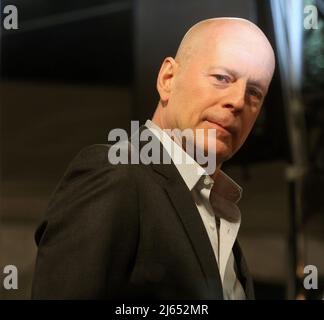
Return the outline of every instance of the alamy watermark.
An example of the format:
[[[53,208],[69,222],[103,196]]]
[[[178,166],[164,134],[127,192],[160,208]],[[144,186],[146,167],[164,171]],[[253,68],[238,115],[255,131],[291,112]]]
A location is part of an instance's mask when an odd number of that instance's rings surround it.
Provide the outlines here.
[[[18,29],[18,10],[16,6],[14,5],[7,5],[3,7],[3,12],[2,12],[4,16],[3,21],[3,25],[4,29],[9,30],[14,30]],[[306,5],[304,8],[304,15],[305,15],[303,24],[305,29],[309,30],[310,29],[318,29],[318,11],[316,6],[314,5]]]
[[[14,30],[18,29],[18,10],[16,6],[14,5],[6,5],[5,7],[4,5],[3,12],[4,17],[3,20],[3,28],[7,30]]]
[[[177,129],[164,129],[146,128],[140,131],[138,121],[131,121],[131,137],[129,138],[126,130],[118,128],[110,131],[108,135],[108,143],[116,143],[108,150],[108,161],[113,164],[162,164],[171,164],[171,160],[176,164],[194,164],[195,160],[200,166],[197,166],[198,174],[211,174],[215,172],[216,168],[216,129],[187,129],[183,130]],[[162,143],[164,148],[160,148]]]
[[[307,30],[314,29],[318,29],[318,11],[316,6],[314,5],[306,5],[304,8],[304,14],[306,14],[305,18],[304,16],[304,20],[303,24],[305,29]]]
[[[4,289],[9,290],[14,290],[18,289],[18,270],[16,266],[14,265],[6,265],[3,269],[3,275],[4,275],[2,284]],[[303,285],[306,290],[314,290],[318,289],[318,271],[316,266],[312,265],[306,265],[303,270],[305,276],[303,281]]]
[[[3,276],[4,274],[3,283],[3,288],[7,290],[14,290],[18,289],[18,270],[16,266],[14,265],[6,265],[3,269]]]
[[[314,290],[318,289],[318,271],[316,266],[312,265],[308,265],[304,267],[304,274],[307,276],[305,276],[303,281],[303,285],[306,290],[314,289]]]

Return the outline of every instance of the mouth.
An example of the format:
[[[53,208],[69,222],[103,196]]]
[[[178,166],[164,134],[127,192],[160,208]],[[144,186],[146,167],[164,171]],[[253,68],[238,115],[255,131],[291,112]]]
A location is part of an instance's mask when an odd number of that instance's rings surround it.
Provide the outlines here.
[[[224,133],[228,135],[232,135],[236,132],[235,131],[234,127],[230,126],[227,126],[211,120],[209,119],[205,119],[204,121],[211,127]]]

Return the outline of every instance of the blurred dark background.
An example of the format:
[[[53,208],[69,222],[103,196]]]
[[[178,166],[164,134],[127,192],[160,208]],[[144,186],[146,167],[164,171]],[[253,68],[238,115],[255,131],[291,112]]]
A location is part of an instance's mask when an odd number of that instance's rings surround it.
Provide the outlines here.
[[[271,1],[265,0],[204,0],[200,1],[188,0],[91,0],[66,1],[58,0],[13,0],[1,2],[1,17],[3,22],[3,8],[10,3],[18,8],[18,30],[1,30],[1,54],[0,165],[0,271],[8,264],[15,264],[19,271],[19,290],[6,291],[0,286],[0,299],[29,299],[36,252],[33,235],[44,211],[51,193],[70,161],[81,148],[93,143],[107,143],[108,130],[119,127],[130,131],[130,120],[144,121],[152,116],[158,100],[155,84],[157,74],[164,57],[175,54],[178,44],[189,27],[200,20],[213,17],[230,16],[246,18],[254,22],[265,32],[279,56],[289,41],[280,48],[280,37],[285,33],[294,45],[298,42],[289,30],[280,30]],[[301,82],[296,86],[287,86],[285,75],[285,56],[278,57],[276,72],[262,112],[246,144],[224,169],[244,188],[244,197],[240,203],[242,223],[239,237],[255,281],[257,298],[272,299],[292,298],[300,284],[296,270],[302,265],[312,264],[318,268],[320,289],[305,293],[305,297],[323,297],[324,261],[324,210],[322,192],[324,179],[323,128],[324,114],[323,110],[324,52],[323,1],[301,1],[279,0],[281,13],[288,13],[291,6],[300,11],[300,20],[292,22],[300,26],[299,31],[301,59],[298,64],[291,63],[290,69],[302,70]],[[314,4],[318,10],[318,29],[303,29],[304,6]],[[295,155],[294,131],[303,140],[302,149],[297,149],[306,159],[301,165]],[[295,119],[291,112],[296,104],[300,115]],[[282,15],[279,21],[289,24]]]

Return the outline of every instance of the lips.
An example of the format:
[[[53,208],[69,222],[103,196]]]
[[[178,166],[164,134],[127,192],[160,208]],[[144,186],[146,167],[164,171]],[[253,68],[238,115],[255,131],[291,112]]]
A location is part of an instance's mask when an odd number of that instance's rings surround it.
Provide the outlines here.
[[[227,133],[232,135],[236,133],[237,132],[237,128],[234,124],[226,122],[227,121],[219,121],[210,117],[208,117],[204,120],[206,121],[217,129],[221,129],[221,130],[226,132]]]

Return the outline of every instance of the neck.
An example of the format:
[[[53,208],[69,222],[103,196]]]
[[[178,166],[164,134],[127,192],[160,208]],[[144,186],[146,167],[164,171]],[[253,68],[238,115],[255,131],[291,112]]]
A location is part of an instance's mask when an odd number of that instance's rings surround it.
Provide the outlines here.
[[[161,104],[161,102],[160,101],[155,111],[151,121],[162,129],[166,129],[165,125],[164,124],[163,118],[161,114],[163,112],[163,108]]]
[[[153,116],[151,121],[162,129],[167,129],[163,120],[162,114],[163,110],[163,107],[160,101]],[[209,176],[215,181],[221,169],[222,163],[220,163],[216,168],[215,172]],[[184,150],[185,151],[186,151],[185,146],[179,143],[178,143]]]
[[[222,163],[218,165],[215,171],[211,176],[211,178],[215,181],[216,180],[219,173],[221,169]]]

